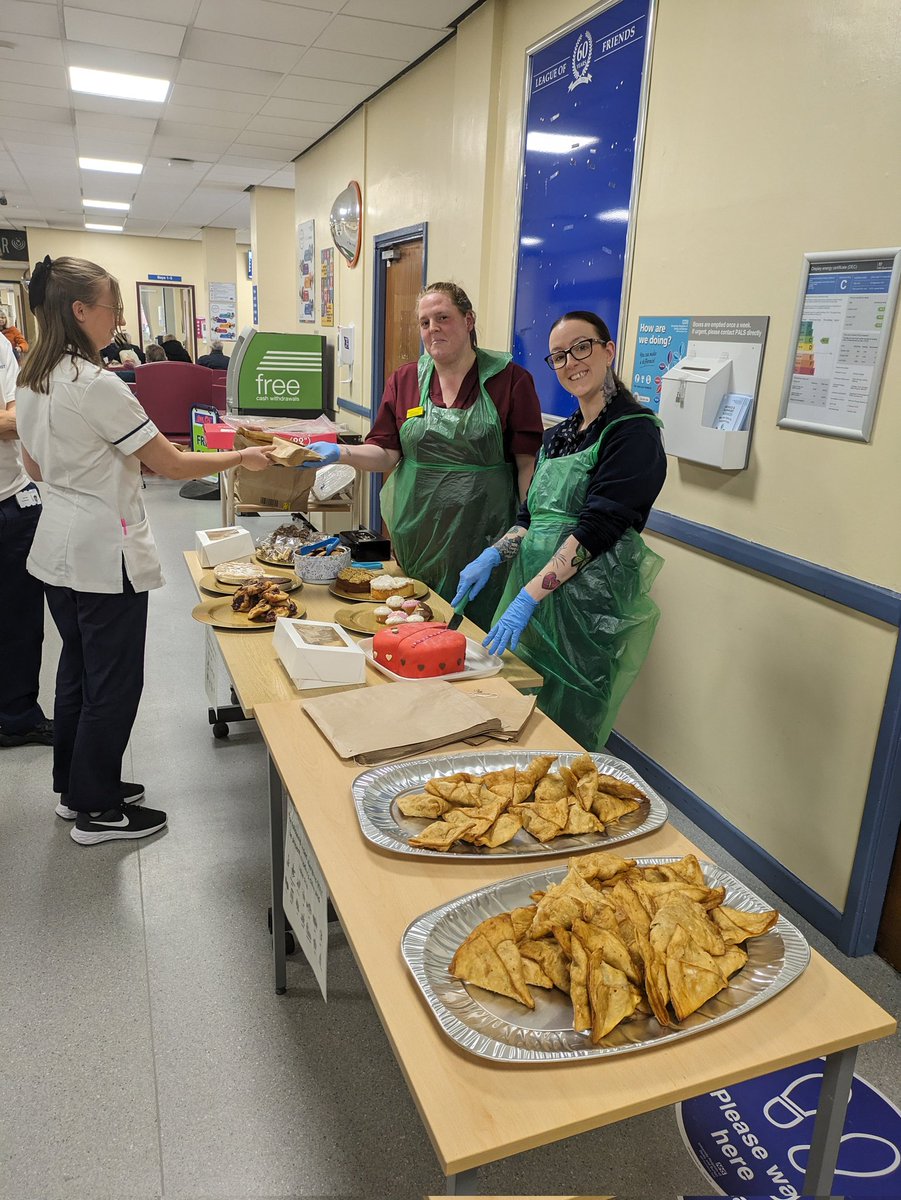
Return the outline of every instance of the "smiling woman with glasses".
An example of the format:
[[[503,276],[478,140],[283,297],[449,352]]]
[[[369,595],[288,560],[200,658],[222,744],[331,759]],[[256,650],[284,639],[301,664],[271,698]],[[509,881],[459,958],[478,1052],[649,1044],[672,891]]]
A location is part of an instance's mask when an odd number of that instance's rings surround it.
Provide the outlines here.
[[[485,644],[495,654],[511,648],[544,676],[537,705],[589,751],[603,749],[619,708],[647,653],[660,612],[648,593],[663,561],[646,546],[640,535],[665,478],[666,464],[657,417],[636,402],[612,368],[616,349],[606,324],[595,313],[579,310],[563,315],[550,330],[547,363],[577,403],[573,415],[546,431],[530,489],[513,528],[461,573],[460,588],[479,588],[501,561],[511,562],[507,585]]]

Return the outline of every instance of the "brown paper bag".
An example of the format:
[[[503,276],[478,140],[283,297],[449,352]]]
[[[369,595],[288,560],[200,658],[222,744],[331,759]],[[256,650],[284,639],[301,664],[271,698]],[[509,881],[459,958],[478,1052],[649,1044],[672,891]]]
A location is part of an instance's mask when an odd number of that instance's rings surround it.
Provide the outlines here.
[[[477,691],[468,693],[501,721],[501,726],[499,730],[467,739],[468,744],[479,745],[489,740],[516,741],[521,737],[523,730],[535,708],[537,696],[489,690],[490,683]]]
[[[322,462],[321,456],[307,447],[274,434],[272,438],[273,452],[273,461],[284,467],[295,468],[308,461]]]
[[[471,735],[500,729],[502,722],[468,694],[455,689],[452,684],[436,679],[392,684],[303,701],[301,705],[342,759],[352,758],[364,765],[392,761],[464,739]]]
[[[317,472],[311,470],[287,469],[283,466],[274,465],[261,472],[252,472],[239,468],[235,472],[235,494],[237,503],[246,504],[283,511],[304,511]],[[256,431],[238,429],[235,437],[234,448],[240,450],[250,445],[273,445],[272,435]],[[305,452],[306,448],[278,439],[284,444],[291,445],[294,449]]]

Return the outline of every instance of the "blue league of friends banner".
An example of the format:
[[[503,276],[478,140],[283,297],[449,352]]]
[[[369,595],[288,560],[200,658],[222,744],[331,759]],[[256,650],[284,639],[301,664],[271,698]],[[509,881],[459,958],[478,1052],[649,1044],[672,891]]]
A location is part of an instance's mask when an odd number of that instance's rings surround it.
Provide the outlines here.
[[[513,338],[513,358],[533,373],[544,412],[564,417],[574,410],[574,402],[544,363],[550,325],[567,310],[586,309],[600,313],[617,340],[630,214],[643,74],[649,42],[649,0],[619,0],[571,29],[530,57]]]

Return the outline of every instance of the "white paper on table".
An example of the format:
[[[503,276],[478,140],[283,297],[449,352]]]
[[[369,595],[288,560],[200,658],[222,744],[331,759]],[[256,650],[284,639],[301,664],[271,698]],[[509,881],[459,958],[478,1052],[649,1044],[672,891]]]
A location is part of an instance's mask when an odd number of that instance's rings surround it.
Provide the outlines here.
[[[289,803],[285,843],[283,898],[284,910],[298,942],[314,973],[324,1000],[327,1000],[327,902],[328,896],[326,883],[293,804]]]

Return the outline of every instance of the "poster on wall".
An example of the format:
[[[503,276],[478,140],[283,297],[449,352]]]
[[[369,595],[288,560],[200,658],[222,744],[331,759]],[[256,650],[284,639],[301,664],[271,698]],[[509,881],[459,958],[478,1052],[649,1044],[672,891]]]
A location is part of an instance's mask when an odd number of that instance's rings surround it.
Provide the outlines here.
[[[315,223],[313,219],[298,223],[297,230],[298,323],[312,323],[316,320],[315,297]]]
[[[729,381],[730,396],[741,397],[748,402],[741,415],[744,423],[728,427],[738,429],[747,428],[752,414],[753,402],[758,392],[769,318],[765,316],[639,316],[632,382],[632,390],[636,399],[656,413],[659,409],[664,375],[685,358],[710,358],[729,361],[731,365]]]
[[[550,326],[568,310],[590,310],[602,316],[615,340],[623,319],[621,308],[628,284],[631,218],[640,163],[649,58],[652,40],[651,0],[618,0],[577,21],[530,51],[527,64],[523,159],[512,346],[514,359],[533,373],[544,412],[563,417],[573,411],[574,402],[544,363]]]
[[[211,338],[223,341],[234,341],[237,336],[237,291],[235,283],[220,283],[210,282],[209,287],[209,317]]]
[[[778,426],[869,442],[879,394],[898,290],[901,248],[806,254],[793,325]]]
[[[333,327],[335,323],[335,250],[331,247],[320,251],[321,262],[320,271],[320,324],[324,327]]]

